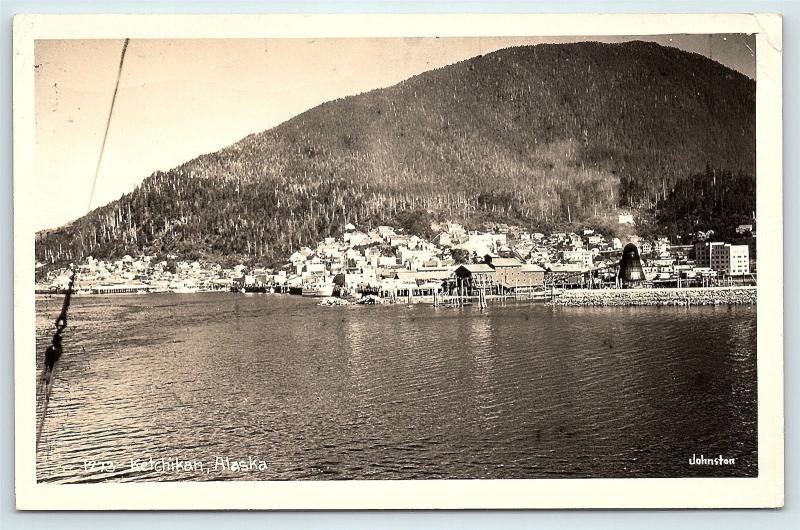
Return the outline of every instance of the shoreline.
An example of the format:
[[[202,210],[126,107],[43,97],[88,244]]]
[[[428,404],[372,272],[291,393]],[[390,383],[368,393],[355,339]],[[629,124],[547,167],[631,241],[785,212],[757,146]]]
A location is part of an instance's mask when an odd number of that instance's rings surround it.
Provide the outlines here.
[[[662,288],[630,289],[578,289],[562,291],[546,303],[555,306],[662,306],[723,305],[757,305],[757,286],[734,286],[729,287]]]
[[[544,292],[535,297],[524,296],[519,298],[492,295],[486,297],[486,302],[490,304],[524,301],[544,303],[553,306],[592,307],[633,306],[678,306],[757,305],[757,286],[726,286],[720,287],[609,289],[569,289],[558,291],[553,298],[548,299]],[[240,294],[230,291],[215,290],[192,293],[166,292],[152,293],[76,293],[72,296],[93,298],[139,296],[158,294],[170,295],[193,294]],[[330,298],[305,296],[301,298],[322,302],[318,304],[332,307],[348,305],[359,305],[355,299],[340,299],[343,303],[323,303]],[[434,305],[433,298],[415,297],[413,304]],[[37,293],[36,299],[62,298],[63,293],[53,293],[47,294]],[[405,300],[391,301],[387,299],[376,305],[409,305]],[[463,297],[466,305],[477,304],[477,297]],[[443,296],[440,304],[448,307],[457,305]]]

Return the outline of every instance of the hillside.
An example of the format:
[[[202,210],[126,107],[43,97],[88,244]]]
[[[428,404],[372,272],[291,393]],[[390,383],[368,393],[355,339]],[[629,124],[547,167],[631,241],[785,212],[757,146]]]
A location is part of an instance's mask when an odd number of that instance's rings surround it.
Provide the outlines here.
[[[89,255],[108,257],[141,251],[216,256],[244,255],[267,263],[286,255],[290,250],[335,232],[348,221],[360,226],[401,220],[456,219],[473,224],[489,221],[510,221],[526,226],[545,227],[583,219],[621,207],[654,208],[665,201],[675,183],[710,167],[736,174],[755,175],[755,82],[705,57],[647,42],[616,44],[582,43],[509,48],[415,76],[395,86],[325,103],[269,130],[248,136],[230,147],[196,158],[170,171],[151,174],[136,190],[66,226],[36,237],[37,260],[59,263]]]

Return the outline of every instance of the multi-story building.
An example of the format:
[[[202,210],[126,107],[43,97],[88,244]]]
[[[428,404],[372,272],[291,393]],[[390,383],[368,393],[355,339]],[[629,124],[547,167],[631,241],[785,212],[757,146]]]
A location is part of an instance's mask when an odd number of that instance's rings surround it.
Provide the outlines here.
[[[580,264],[584,267],[589,268],[593,267],[593,261],[594,255],[591,251],[579,249],[577,250],[566,250],[562,252],[562,258],[564,262],[576,263]]]
[[[745,275],[750,273],[749,262],[749,247],[746,245],[733,245],[720,242],[712,242],[710,243],[697,243],[695,246],[695,262],[698,267],[708,267],[724,275],[731,276]]]
[[[715,268],[718,272],[722,272],[727,275],[734,276],[749,274],[750,270],[749,265],[749,247],[746,245],[725,245],[722,249],[721,255],[719,261],[719,268]],[[712,254],[712,261],[714,256]]]

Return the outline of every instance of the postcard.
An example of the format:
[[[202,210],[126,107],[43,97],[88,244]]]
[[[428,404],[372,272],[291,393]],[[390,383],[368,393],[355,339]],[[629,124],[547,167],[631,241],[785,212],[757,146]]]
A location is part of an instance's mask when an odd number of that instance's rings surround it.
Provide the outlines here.
[[[653,15],[19,15],[14,22],[15,416],[17,508],[25,510],[272,509],[451,509],[779,507],[783,505],[781,16],[770,14]]]

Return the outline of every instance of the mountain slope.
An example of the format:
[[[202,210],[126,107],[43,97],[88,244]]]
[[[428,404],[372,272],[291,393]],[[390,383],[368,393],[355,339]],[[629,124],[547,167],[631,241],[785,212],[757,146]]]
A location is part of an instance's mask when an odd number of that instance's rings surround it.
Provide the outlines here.
[[[270,130],[247,137],[225,149],[199,157],[172,170],[151,175],[136,190],[74,222],[37,238],[37,259],[53,262],[76,259],[88,254],[105,257],[141,251],[251,256],[265,261],[280,258],[292,248],[335,232],[343,223],[367,224],[394,221],[412,211],[422,218],[451,218],[471,222],[499,220],[540,227],[583,218],[620,206],[652,207],[666,196],[676,181],[711,168],[755,175],[755,82],[702,56],[643,42],[616,44],[582,43],[509,48],[419,75],[397,85],[322,104]]]

